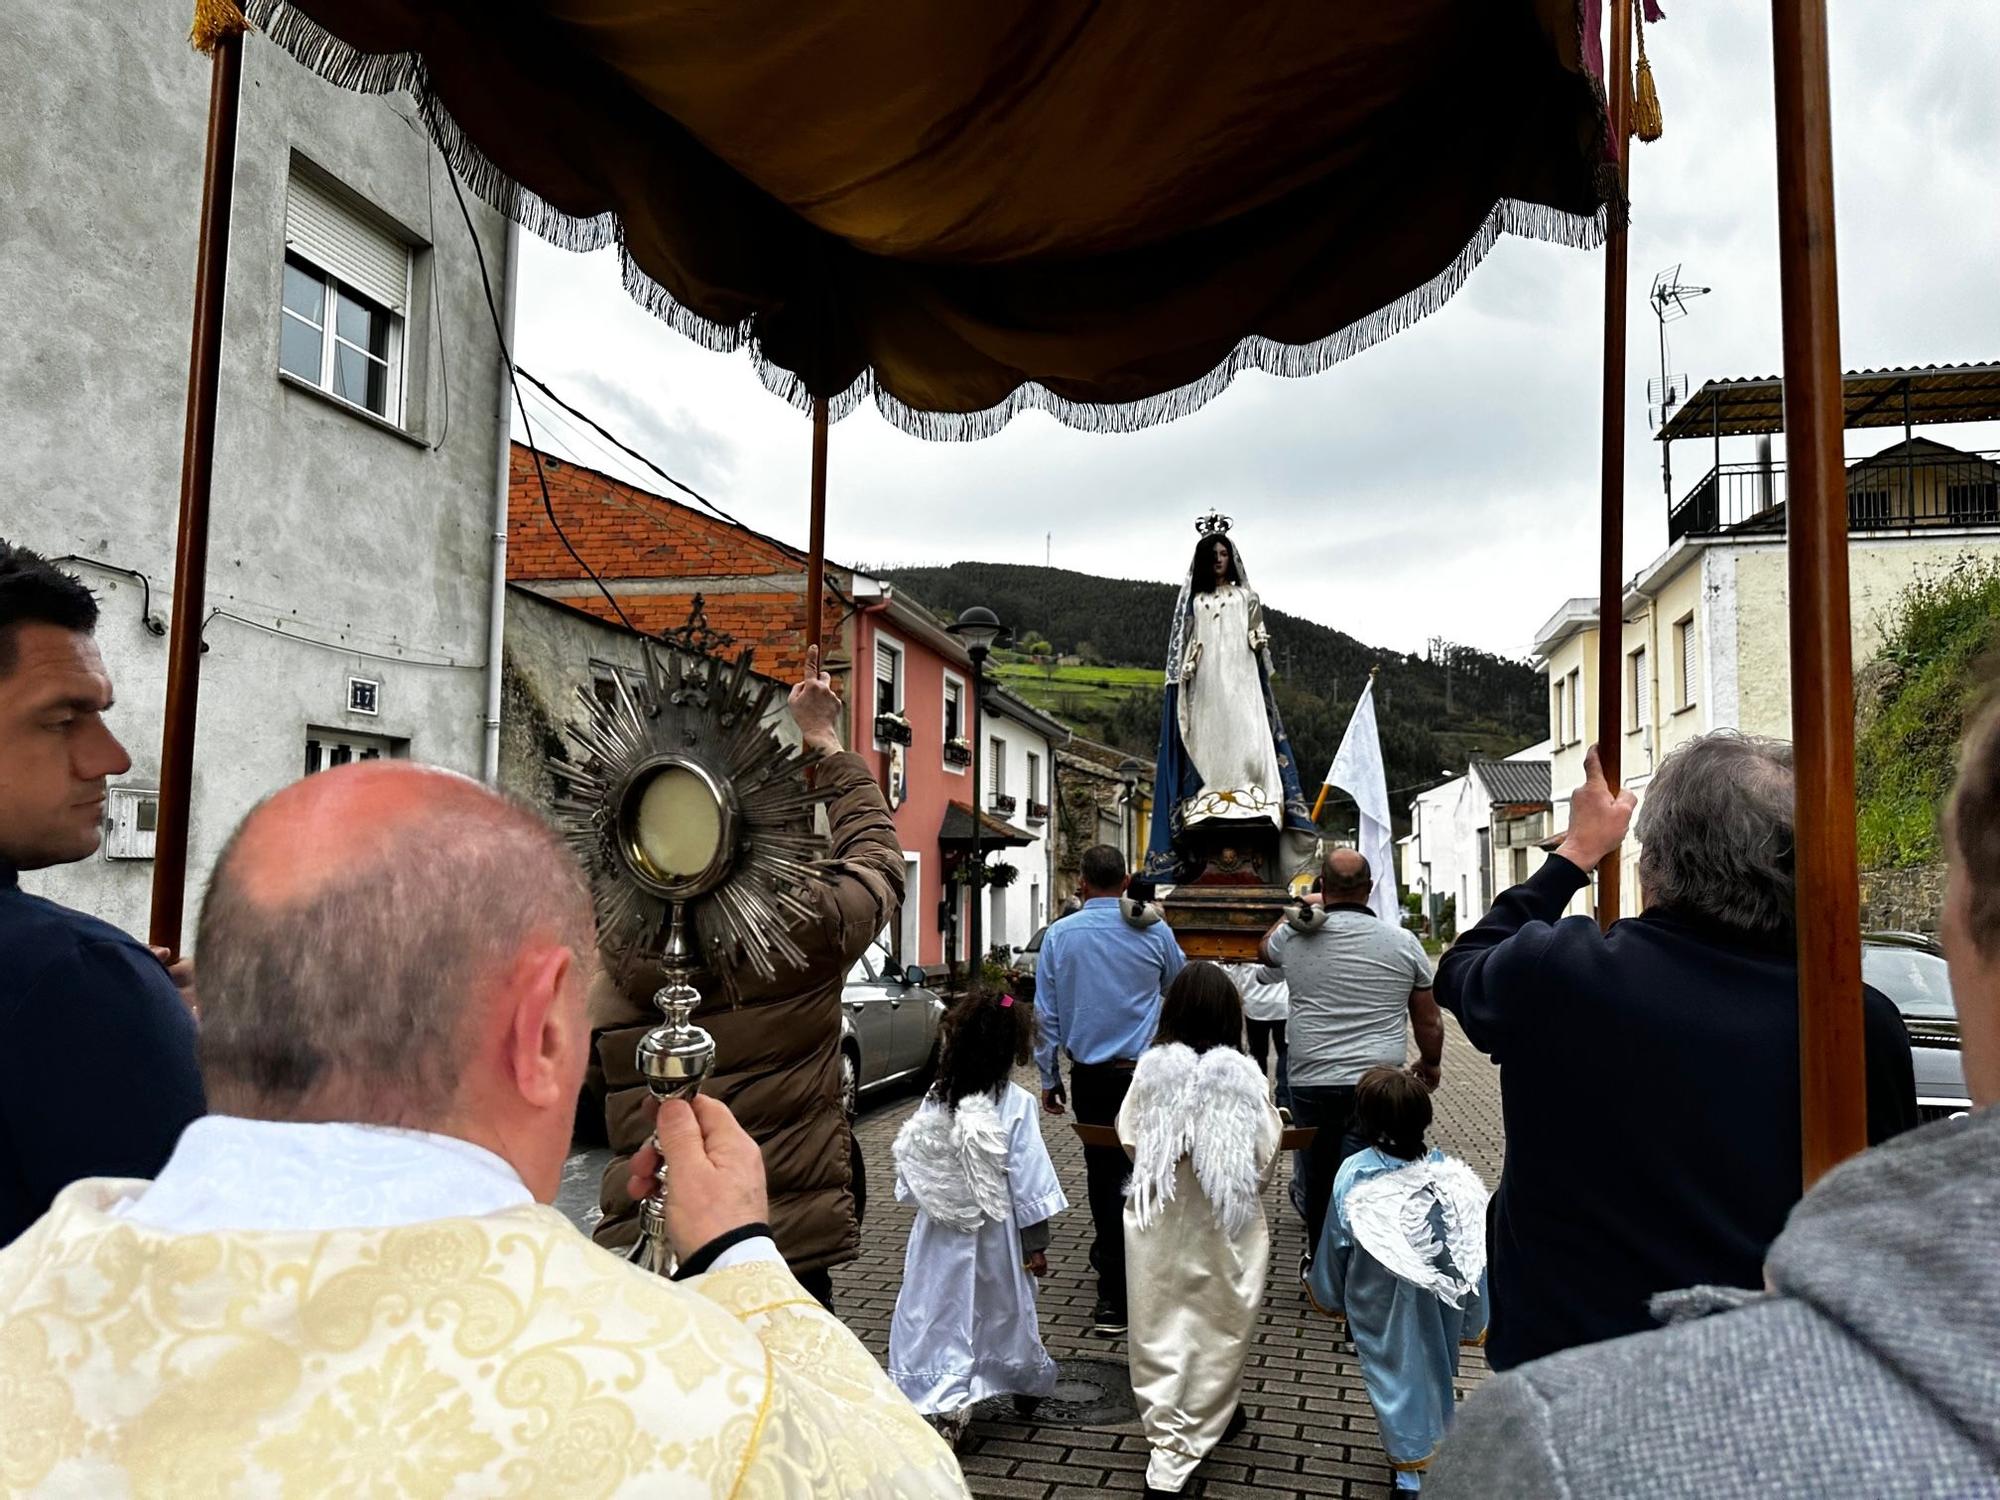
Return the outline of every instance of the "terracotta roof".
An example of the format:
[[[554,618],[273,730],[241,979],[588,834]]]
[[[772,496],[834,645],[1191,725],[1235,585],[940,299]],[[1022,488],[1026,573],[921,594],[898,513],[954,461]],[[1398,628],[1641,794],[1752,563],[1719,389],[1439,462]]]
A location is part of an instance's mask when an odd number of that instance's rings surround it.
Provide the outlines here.
[[[755,646],[757,670],[787,681],[802,674],[808,613],[799,554],[784,543],[544,452],[541,465],[552,505],[570,544],[615,591],[620,606],[640,632],[655,633],[686,624],[695,592],[702,592],[709,625],[736,637],[737,646]],[[517,442],[511,449],[508,578],[548,597],[558,597],[537,584],[562,585],[564,603],[605,620],[617,617],[550,525],[530,450]],[[823,632],[829,643],[837,641],[845,608],[836,584],[828,589],[822,604]],[[701,586],[717,578],[729,581],[728,590]],[[655,582],[658,591],[642,592],[634,585]]]

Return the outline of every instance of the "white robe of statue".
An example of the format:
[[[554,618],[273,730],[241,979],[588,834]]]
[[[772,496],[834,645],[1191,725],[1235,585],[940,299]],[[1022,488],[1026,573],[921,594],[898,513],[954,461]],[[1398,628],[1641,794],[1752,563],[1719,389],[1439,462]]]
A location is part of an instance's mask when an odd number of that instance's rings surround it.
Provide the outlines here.
[[[1134,1160],[1124,1218],[1128,1287],[1130,1374],[1150,1452],[1146,1483],[1177,1494],[1220,1439],[1240,1399],[1243,1372],[1266,1287],[1271,1241],[1261,1195],[1276,1163],[1283,1131],[1260,1068],[1240,1050],[1218,1047],[1198,1056],[1181,1044],[1168,1044],[1142,1054],[1116,1126]]]
[[[1178,723],[1185,751],[1202,778],[1199,792],[1182,806],[1184,822],[1219,820],[1261,821],[1282,827],[1283,793],[1276,748],[1268,719],[1258,668],[1258,654],[1264,644],[1255,594],[1243,586],[1225,583],[1209,592],[1192,594],[1178,700]]]

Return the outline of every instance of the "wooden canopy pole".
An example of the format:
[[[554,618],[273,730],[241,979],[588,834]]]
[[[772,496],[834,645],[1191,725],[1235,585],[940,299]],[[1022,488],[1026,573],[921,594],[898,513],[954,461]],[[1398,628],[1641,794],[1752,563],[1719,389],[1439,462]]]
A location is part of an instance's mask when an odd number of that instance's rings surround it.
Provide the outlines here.
[[[1600,600],[1598,627],[1598,724],[1596,738],[1604,774],[1614,794],[1621,785],[1623,729],[1623,669],[1622,624],[1626,365],[1627,361],[1628,248],[1625,228],[1615,224],[1607,235],[1606,250],[1601,473]],[[1609,7],[1609,42],[1606,87],[1611,138],[1617,152],[1621,194],[1629,199],[1632,0],[1613,0]],[[1618,919],[1620,902],[1622,850],[1612,850],[1598,869],[1597,918],[1605,929]]]
[[[241,30],[231,25],[212,38],[212,78],[197,259],[174,580],[170,615],[168,672],[160,769],[160,796],[149,926],[150,942],[179,956],[182,947],[192,771],[197,710],[213,458],[243,46]]]
[[[810,495],[809,552],[806,585],[807,601],[807,644],[811,649],[823,646],[823,612],[825,557],[825,523],[828,435],[828,412],[826,399],[815,395],[812,406],[812,433]]]
[[[1853,700],[1846,499],[1827,37],[1824,0],[1773,0],[1779,246],[1784,353],[1784,410],[1790,483],[1788,531],[1791,693],[1796,783],[1795,850],[1804,1181],[1807,1185],[1867,1144],[1854,779]]]

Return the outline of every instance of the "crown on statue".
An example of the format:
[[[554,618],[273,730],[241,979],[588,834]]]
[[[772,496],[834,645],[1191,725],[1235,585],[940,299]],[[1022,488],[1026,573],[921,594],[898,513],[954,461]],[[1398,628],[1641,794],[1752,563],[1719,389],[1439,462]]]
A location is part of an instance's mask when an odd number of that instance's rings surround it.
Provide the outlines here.
[[[1205,514],[1196,520],[1197,531],[1204,536],[1215,536],[1227,534],[1231,525],[1231,517],[1218,511]]]

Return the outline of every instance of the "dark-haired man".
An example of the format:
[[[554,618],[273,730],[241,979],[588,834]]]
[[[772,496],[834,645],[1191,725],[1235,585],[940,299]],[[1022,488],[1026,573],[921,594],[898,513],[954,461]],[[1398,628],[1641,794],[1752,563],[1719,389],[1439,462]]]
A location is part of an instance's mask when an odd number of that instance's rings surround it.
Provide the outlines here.
[[[109,924],[21,891],[19,873],[87,859],[99,844],[107,779],[129,770],[130,759],[105,721],[113,690],[94,639],[97,604],[85,586],[33,552],[0,539],[0,1245],[17,1237],[68,1183],[86,1176],[149,1177],[163,1165],[185,1125],[204,1111],[192,1020],[174,982],[151,951]]]
[[[1041,1030],[1037,1053],[1046,1110],[1060,1115],[1066,1102],[1059,1067],[1060,1054],[1069,1055],[1073,1106],[1079,1123],[1115,1125],[1139,1055],[1149,1045],[1157,1025],[1164,990],[1186,962],[1170,927],[1148,906],[1128,915],[1120,903],[1129,881],[1123,854],[1113,846],[1098,845],[1084,851],[1078,876],[1082,908],[1048,927],[1036,966],[1036,992]],[[1093,1325],[1099,1334],[1113,1338],[1127,1330],[1123,1202],[1129,1163],[1122,1148],[1090,1147],[1084,1153],[1095,1240],[1090,1257],[1100,1282]]]

